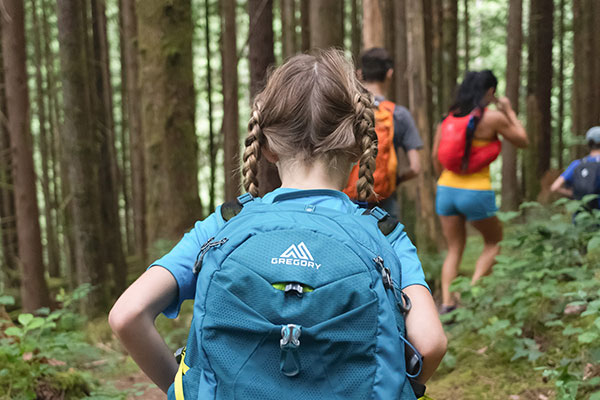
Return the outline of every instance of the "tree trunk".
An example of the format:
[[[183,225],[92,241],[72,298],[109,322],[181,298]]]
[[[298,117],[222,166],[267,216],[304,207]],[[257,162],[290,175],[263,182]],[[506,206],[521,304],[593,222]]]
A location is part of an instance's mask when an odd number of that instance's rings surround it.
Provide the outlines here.
[[[509,4],[509,11],[507,31],[507,57],[506,80],[506,93],[516,113],[518,113],[519,107],[519,92],[521,76],[522,26],[522,0],[511,0]],[[502,153],[502,210],[517,210],[521,198],[517,174],[517,152],[516,147],[504,139]]]
[[[301,18],[301,51],[305,52],[311,49],[310,35],[310,0],[300,0]]]
[[[341,12],[343,5],[343,0],[311,0],[309,12],[310,28],[310,44],[311,48],[317,48],[326,49],[330,47],[343,47],[343,13]]]
[[[7,119],[7,128],[10,136],[12,159],[12,170],[14,186],[19,258],[22,273],[21,278],[21,298],[24,311],[30,312],[42,307],[50,305],[49,293],[44,276],[44,270],[37,198],[32,150],[32,138],[29,125],[29,104],[27,82],[24,19],[24,9],[23,2],[19,0],[8,0],[3,2],[2,13],[2,40]]]
[[[122,66],[126,71],[127,80],[126,85],[126,96],[125,100],[127,103],[130,152],[131,172],[133,223],[136,253],[144,261],[146,260],[147,244],[146,209],[145,141],[142,129],[141,112],[141,98],[139,80],[137,19],[135,5],[135,0],[122,0],[123,39],[124,57],[122,61]]]
[[[361,26],[359,20],[359,11],[358,0],[351,0],[351,45],[352,55],[354,60],[358,65],[358,60],[360,55],[361,47]]]
[[[464,5],[463,16],[464,43],[464,65],[465,63],[464,70],[465,72],[469,70],[470,52],[470,33],[469,10],[469,0],[464,0],[463,7]]]
[[[86,58],[86,42],[87,30],[84,24],[84,14],[80,3],[67,0],[58,0],[57,7],[64,108],[64,122],[61,134],[61,154],[63,158],[71,201],[70,228],[73,238],[74,254],[77,273],[77,282],[81,284],[87,282],[95,286],[101,286],[106,275],[105,253],[102,234],[100,193],[99,192],[98,170],[100,155],[100,142],[93,130],[91,115],[89,77],[88,64]],[[99,287],[86,298],[85,308],[91,313],[100,312],[107,304],[106,289]]]
[[[457,44],[458,42],[458,0],[442,0],[442,29],[441,56],[442,60],[441,65],[441,79],[442,83],[441,88],[442,95],[441,96],[442,102],[440,106],[442,110],[446,111],[450,105],[452,100],[456,84],[458,72]]]
[[[280,0],[281,23],[282,37],[282,48],[283,58],[286,59],[292,56],[297,52],[296,37],[295,27],[296,29],[295,9],[295,0]]]
[[[225,200],[229,201],[240,195],[240,185],[241,187],[239,168],[240,164],[239,143],[238,74],[237,69],[238,63],[236,45],[236,8],[235,0],[225,0],[221,3],[222,21],[221,44],[222,66],[223,106],[223,117],[222,129],[224,149],[225,195]]]
[[[394,39],[394,75],[396,75],[395,82],[395,96],[396,102],[404,106],[408,105],[408,92],[407,69],[407,61],[406,57],[407,53],[406,12],[406,8],[405,4],[406,0],[394,2],[394,29],[393,33]]]
[[[42,71],[42,62],[41,39],[40,24],[38,18],[37,5],[35,0],[31,0],[31,6],[34,48],[35,72],[37,114],[39,125],[39,144],[42,174],[42,192],[44,200],[44,208],[45,230],[47,243],[46,248],[49,276],[56,277],[60,276],[59,267],[59,251],[55,228],[51,210],[52,204],[52,197],[50,191],[48,141],[47,122],[48,118],[45,99],[44,82]]]
[[[573,132],[577,135],[584,135],[589,128],[600,124],[600,83],[600,46],[598,38],[600,34],[600,16],[600,4],[595,0],[573,0],[573,52],[574,56],[573,89],[572,113],[573,117]],[[588,152],[587,146],[577,146],[575,157],[581,157]]]
[[[526,171],[527,189],[526,195],[528,200],[535,200],[540,190],[540,179],[550,166],[551,146],[551,125],[550,102],[552,82],[552,49],[553,27],[553,3],[542,0],[532,0],[530,12],[529,52],[528,61],[527,130],[532,140],[531,152],[527,158],[528,163]]]
[[[216,152],[217,152],[214,135],[213,114],[213,107],[212,94],[213,90],[212,85],[212,68],[211,64],[212,54],[210,43],[211,43],[210,26],[210,13],[209,0],[204,0],[204,6],[205,28],[204,32],[205,36],[206,62],[206,83],[208,110],[209,140],[209,161],[210,165],[209,200],[209,212],[212,213],[215,209],[215,201],[216,167]]]
[[[95,77],[95,91],[97,98],[97,108],[95,114],[96,131],[101,139],[100,148],[101,153],[99,170],[100,176],[100,187],[101,213],[106,257],[106,261],[112,266],[112,278],[116,295],[120,294],[127,286],[127,266],[124,255],[118,204],[119,196],[119,175],[115,142],[115,132],[112,95],[112,88],[110,80],[108,42],[106,27],[106,17],[104,0],[91,0],[92,13]]]
[[[159,0],[137,0],[137,4],[140,57],[140,72],[142,108],[142,127],[146,138],[147,213],[148,241],[152,243],[161,238],[176,239],[198,219],[203,216],[198,191],[197,141],[194,122],[195,105],[192,57],[193,26],[190,0],[166,3]]]
[[[248,5],[248,10],[250,15],[249,52],[250,74],[250,95],[252,100],[263,89],[266,82],[268,68],[273,65],[275,61],[274,57],[272,19],[272,0],[249,0]],[[264,157],[259,160],[257,177],[259,184],[260,195],[262,196],[280,186],[281,182],[275,165],[269,163]],[[311,2],[311,7],[314,6]]]
[[[20,286],[20,277],[18,259],[18,244],[14,198],[14,189],[11,171],[11,154],[10,139],[8,130],[6,117],[7,113],[6,108],[5,85],[2,49],[2,18],[0,18],[0,184],[0,227],[2,243],[2,257],[6,288],[18,289]]]
[[[384,26],[380,4],[380,0],[363,0],[363,26],[362,30],[363,38],[363,49],[369,49],[375,47],[384,47]]]
[[[558,110],[557,125],[558,147],[557,151],[558,165],[559,169],[563,170],[563,159],[564,143],[563,139],[564,135],[563,133],[564,125],[564,45],[565,27],[564,14],[565,0],[560,0],[559,5],[560,14],[559,15],[559,55],[558,78]]]
[[[416,238],[418,245],[424,249],[436,249],[440,247],[441,243],[440,231],[434,211],[434,193],[432,168],[430,160],[431,146],[431,135],[430,124],[428,120],[428,107],[425,68],[426,61],[425,54],[425,43],[423,11],[422,3],[418,1],[406,1],[407,41],[407,51],[409,94],[409,107],[419,130],[423,138],[424,146],[421,154],[422,172],[417,179],[419,224],[417,226]]]

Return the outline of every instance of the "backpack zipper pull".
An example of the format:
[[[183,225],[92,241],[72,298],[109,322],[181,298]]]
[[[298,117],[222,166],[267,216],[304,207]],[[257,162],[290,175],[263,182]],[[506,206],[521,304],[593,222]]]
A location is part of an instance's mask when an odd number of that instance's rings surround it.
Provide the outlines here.
[[[404,315],[411,309],[412,305],[409,297],[401,290],[396,290],[396,287],[391,276],[391,272],[389,268],[385,267],[383,258],[380,255],[372,259],[378,267],[382,276],[382,281],[385,289],[390,291],[393,295],[395,299],[396,305],[401,313]],[[400,292],[400,295],[397,293]]]
[[[194,264],[193,273],[196,274],[201,270],[204,256],[210,249],[221,246],[229,240],[228,238],[224,238],[218,241],[212,242],[216,237],[211,237],[207,242],[202,245]]]

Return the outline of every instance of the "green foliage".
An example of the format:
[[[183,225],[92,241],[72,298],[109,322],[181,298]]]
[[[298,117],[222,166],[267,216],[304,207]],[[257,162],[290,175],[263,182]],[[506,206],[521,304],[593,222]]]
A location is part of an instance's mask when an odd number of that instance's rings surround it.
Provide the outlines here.
[[[0,320],[0,325],[7,326],[0,340],[0,399],[21,399],[48,398],[53,395],[65,399],[77,399],[90,395],[94,381],[90,373],[78,370],[77,367],[101,358],[100,349],[86,342],[83,328],[86,322],[86,318],[76,313],[77,302],[87,296],[91,289],[90,285],[83,285],[70,294],[61,291],[56,298],[62,307],[53,311],[46,308],[38,310],[36,314],[24,313],[19,315],[13,326],[12,321]],[[1,304],[10,304],[13,300],[4,295],[0,300]]]
[[[509,368],[515,362],[526,362],[539,369],[544,378],[554,382],[557,399],[571,399],[582,398],[600,390],[600,296],[600,211],[579,212],[573,218],[571,212],[581,211],[581,202],[561,200],[547,210],[535,203],[525,203],[521,210],[536,214],[534,219],[510,229],[492,274],[473,287],[467,278],[461,276],[453,282],[452,289],[461,293],[462,307],[443,318],[448,322],[453,321],[449,336],[460,338],[475,332],[486,347],[485,352],[493,354]],[[456,355],[444,366],[452,369],[456,363]],[[506,221],[515,218],[517,214],[504,215]],[[451,353],[462,350],[450,347]]]

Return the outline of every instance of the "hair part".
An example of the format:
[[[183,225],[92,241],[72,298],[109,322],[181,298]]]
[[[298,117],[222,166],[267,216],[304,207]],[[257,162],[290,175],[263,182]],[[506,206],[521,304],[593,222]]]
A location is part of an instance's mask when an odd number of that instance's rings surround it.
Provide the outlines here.
[[[259,195],[258,166],[264,145],[280,159],[280,165],[296,162],[308,163],[317,159],[329,164],[344,162],[348,164],[358,159],[360,163],[357,186],[360,200],[366,200],[373,192],[373,174],[377,149],[377,139],[374,127],[373,99],[356,78],[354,67],[339,50],[326,50],[310,55],[306,54],[296,55],[272,72],[263,91],[256,96],[253,105],[243,157],[243,174],[244,188],[254,196]]]

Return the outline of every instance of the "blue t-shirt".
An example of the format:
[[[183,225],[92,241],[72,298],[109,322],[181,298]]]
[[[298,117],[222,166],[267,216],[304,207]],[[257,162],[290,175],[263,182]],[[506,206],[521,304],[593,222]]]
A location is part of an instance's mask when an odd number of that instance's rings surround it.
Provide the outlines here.
[[[168,253],[150,265],[164,267],[173,275],[178,285],[178,295],[176,300],[163,311],[167,317],[174,318],[178,315],[181,304],[185,299],[193,299],[195,295],[197,275],[193,273],[194,263],[202,245],[215,235],[225,222],[222,218],[219,207],[203,221],[197,221],[193,229],[185,234],[178,244]],[[388,237],[401,262],[402,270],[401,288],[417,284],[427,287],[421,264],[417,255],[416,249],[400,225]],[[307,198],[311,199],[311,204],[317,205],[350,213],[358,208],[344,193],[331,190],[331,195],[322,195],[288,199],[283,201],[305,203]],[[265,195],[262,200],[265,203],[272,203],[274,198],[279,194],[296,191],[299,189],[279,188]]]
[[[581,164],[582,160],[578,158],[578,160],[573,161],[561,175],[569,186],[572,186],[573,182],[573,175],[576,168]],[[589,162],[600,162],[600,156],[588,156],[583,159]],[[598,182],[597,183],[597,187],[600,187],[600,174],[597,178]]]

